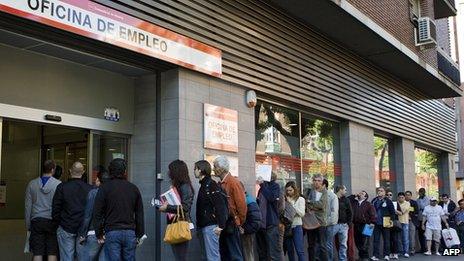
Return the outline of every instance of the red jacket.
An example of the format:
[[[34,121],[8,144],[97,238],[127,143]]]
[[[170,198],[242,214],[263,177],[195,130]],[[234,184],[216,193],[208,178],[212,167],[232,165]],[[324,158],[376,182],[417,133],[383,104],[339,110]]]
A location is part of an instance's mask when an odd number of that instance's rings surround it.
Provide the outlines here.
[[[352,200],[353,214],[353,223],[368,224],[375,224],[376,222],[376,212],[374,207],[369,201],[365,200],[360,204],[359,204],[357,200],[353,201]]]
[[[228,174],[222,182],[222,187],[228,195],[228,199],[230,216],[233,217],[236,225],[239,226],[243,225],[245,221],[247,213],[247,207],[245,197],[245,192],[242,187],[239,180],[235,177],[230,174]]]

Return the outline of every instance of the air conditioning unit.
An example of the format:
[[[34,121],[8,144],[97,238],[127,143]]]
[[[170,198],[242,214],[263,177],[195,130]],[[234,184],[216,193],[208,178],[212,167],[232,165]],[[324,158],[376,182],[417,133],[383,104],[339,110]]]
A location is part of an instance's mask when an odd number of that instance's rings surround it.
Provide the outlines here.
[[[432,45],[436,45],[436,26],[434,21],[429,17],[419,17],[417,21],[417,28],[414,29],[415,33],[415,42],[416,46]]]

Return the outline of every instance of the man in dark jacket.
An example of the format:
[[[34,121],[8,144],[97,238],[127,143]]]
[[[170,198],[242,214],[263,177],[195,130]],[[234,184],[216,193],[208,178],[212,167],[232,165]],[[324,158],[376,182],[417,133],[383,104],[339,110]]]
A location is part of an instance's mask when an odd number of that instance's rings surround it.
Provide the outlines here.
[[[85,171],[83,164],[79,162],[75,162],[70,170],[71,179],[58,185],[53,199],[52,215],[55,223],[59,225],[57,232],[57,237],[59,246],[60,260],[67,261],[73,261],[76,255],[77,235],[80,224],[83,222],[86,202],[88,193],[93,187],[81,179]]]
[[[453,214],[456,208],[456,203],[452,200],[449,198],[448,194],[443,194],[441,195],[442,201],[440,201],[438,205],[439,205],[442,207],[449,224],[452,225],[454,225],[453,217],[452,213]]]
[[[395,209],[393,204],[391,200],[386,197],[386,189],[380,186],[377,190],[377,197],[373,199],[372,203],[376,211],[376,221],[374,231],[374,250],[372,260],[379,260],[380,254],[380,238],[383,237],[383,255],[385,260],[389,260],[390,250],[390,236],[391,228],[393,224],[393,219],[395,215]],[[389,221],[389,224],[386,223]]]
[[[207,260],[220,260],[219,240],[219,236],[221,232],[225,227],[228,216],[228,208],[222,197],[221,193],[223,193],[219,186],[211,177],[211,166],[209,162],[205,160],[201,160],[195,163],[194,171],[195,177],[200,180],[200,187],[197,198],[196,209],[196,215],[197,229],[200,230],[201,236],[201,242],[200,243],[205,252]]]
[[[409,224],[409,249],[410,255],[415,255],[416,235],[417,228],[420,224],[419,223],[419,207],[416,201],[412,199],[412,192],[410,191],[406,191],[405,194],[405,198],[410,204],[409,215],[410,219]]]
[[[363,234],[363,231],[366,226],[367,225],[374,229],[376,221],[376,213],[374,208],[372,204],[368,200],[369,197],[366,191],[360,191],[356,196],[352,202],[353,210],[354,235],[355,239],[355,243],[358,250],[359,258],[362,260],[369,260],[369,240],[370,236]]]
[[[108,168],[111,180],[102,185],[97,194],[95,201],[93,217],[93,227],[95,228],[97,237],[100,243],[105,243],[104,248],[106,260],[135,260],[135,249],[140,239],[144,234],[144,217],[143,206],[140,191],[135,185],[125,180],[126,176],[126,162],[122,159],[113,159]]]
[[[339,247],[338,256],[338,260],[343,261],[347,261],[347,244],[348,236],[349,224],[352,223],[353,216],[351,204],[348,198],[346,198],[346,188],[343,184],[336,187],[336,194],[338,198],[339,203],[338,208],[339,206],[338,212],[339,210],[338,219],[338,223],[335,227],[334,232],[334,236],[338,236]]]
[[[261,223],[261,213],[259,207],[256,202],[256,201],[249,193],[245,192],[246,196],[247,210],[247,214],[245,222],[240,228],[241,237],[244,256],[244,261],[255,261],[254,254],[254,241],[255,233],[260,229]],[[243,183],[241,183],[242,187],[246,191]]]
[[[280,195],[280,187],[275,181],[277,177],[276,173],[272,173],[271,180],[270,182],[264,181],[262,179],[258,180],[260,188],[258,192],[258,203],[262,216],[262,221],[260,230],[256,234],[258,249],[259,260],[269,260],[276,261],[281,259],[281,247],[279,247],[279,214],[278,210],[279,208],[278,204]]]

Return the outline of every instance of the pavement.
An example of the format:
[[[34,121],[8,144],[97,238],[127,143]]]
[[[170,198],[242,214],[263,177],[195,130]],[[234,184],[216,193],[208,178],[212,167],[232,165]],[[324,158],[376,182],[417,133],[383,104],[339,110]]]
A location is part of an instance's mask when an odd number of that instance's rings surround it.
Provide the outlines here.
[[[427,256],[423,254],[414,254],[416,255],[409,257],[411,258],[400,258],[400,260],[405,261],[420,261],[439,261],[444,260],[442,261],[451,260],[449,261],[455,260],[459,260],[463,261],[464,259],[464,255],[456,256],[434,256],[436,255],[431,256]]]

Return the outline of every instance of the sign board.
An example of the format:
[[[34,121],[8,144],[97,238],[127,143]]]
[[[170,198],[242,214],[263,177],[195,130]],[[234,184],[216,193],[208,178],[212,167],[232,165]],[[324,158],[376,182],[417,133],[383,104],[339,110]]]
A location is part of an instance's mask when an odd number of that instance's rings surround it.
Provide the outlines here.
[[[118,122],[120,119],[120,114],[118,109],[114,108],[105,108],[104,113],[104,117],[106,120]]]
[[[230,172],[232,176],[238,177],[239,168],[238,159],[237,157],[230,156],[226,156],[229,161],[230,167],[229,173]],[[213,168],[213,164],[214,160],[220,155],[215,155],[205,154],[205,155],[204,159],[210,163],[212,168]]]
[[[111,44],[176,64],[191,69],[219,77],[222,73],[222,56],[220,50],[150,23],[88,0],[0,0],[0,11],[21,17],[83,36]]]
[[[234,110],[208,104],[204,104],[204,146],[205,148],[221,150],[225,151],[238,152],[238,112]]]
[[[265,181],[271,181],[272,171],[272,165],[260,164],[257,163],[255,169],[256,167],[256,179],[260,178],[264,180]]]

